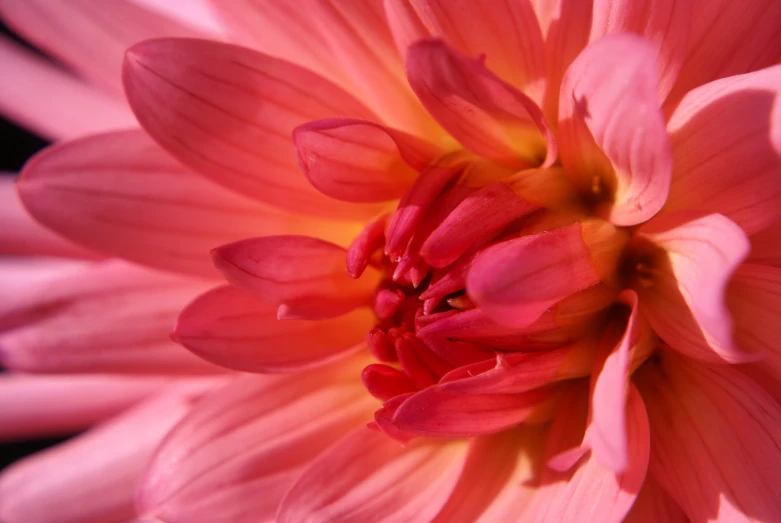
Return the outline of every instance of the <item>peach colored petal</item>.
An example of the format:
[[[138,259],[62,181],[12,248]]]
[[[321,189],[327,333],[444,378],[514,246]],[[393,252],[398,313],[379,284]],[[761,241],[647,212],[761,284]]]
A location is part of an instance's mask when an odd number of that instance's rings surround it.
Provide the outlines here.
[[[247,372],[296,372],[343,358],[364,346],[366,334],[377,320],[368,308],[361,308],[333,319],[313,321],[297,320],[277,321],[277,306],[258,301],[232,287],[225,286],[213,289],[201,295],[180,312],[173,335],[174,339],[201,357],[222,366]]]
[[[664,352],[659,363],[644,366],[634,376],[646,403],[651,427],[651,454],[649,472],[692,521],[775,521],[781,517],[781,494],[776,487],[781,469],[781,407],[768,393],[733,366],[696,363],[672,353]]]
[[[36,134],[50,140],[66,139],[109,130],[134,127],[138,125],[133,114],[124,104],[59,67],[4,37],[0,37],[0,70],[4,77],[13,77],[13,81],[0,82],[0,112],[7,118]]]
[[[320,370],[317,374],[303,374],[287,377],[243,376],[199,403],[177,426],[156,453],[143,478],[137,499],[139,514],[160,518],[167,523],[210,523],[221,521],[236,523],[253,523],[273,520],[280,500],[305,467],[332,443],[370,418],[375,402],[365,394],[357,380],[336,380],[332,372]]]
[[[258,203],[227,190],[185,169],[140,131],[127,131],[94,136],[50,147],[28,162],[18,183],[20,197],[30,213],[48,227],[81,244],[159,268],[207,276],[215,276],[208,254],[209,249],[240,238],[265,233],[290,233],[307,230],[314,234],[330,231],[339,234],[338,225],[320,220],[316,223]]]
[[[349,94],[317,75],[297,66],[245,48],[210,41],[183,39],[162,39],[143,42],[128,50],[123,70],[124,82],[129,103],[147,132],[181,162],[218,183],[268,203],[305,214],[363,218],[376,212],[378,206],[350,205],[325,197],[313,188],[298,168],[291,134],[294,128],[309,121],[328,117],[345,116],[372,119],[373,115]]]
[[[659,77],[655,65],[656,51],[650,43],[634,35],[609,35],[588,46],[570,66],[562,82],[559,110],[559,134],[561,161],[576,186],[588,197],[595,201],[597,213],[618,225],[633,225],[646,221],[662,208],[667,197],[672,169],[672,150],[659,105],[658,87]]]
[[[723,214],[741,226],[749,235],[759,231],[781,219],[781,116],[781,65],[767,69],[711,82],[692,91],[685,96],[669,119],[668,126],[673,145],[674,173],[665,212],[680,209],[693,209]]]
[[[445,504],[458,480],[466,459],[468,447],[464,442],[419,441],[403,446],[380,432],[359,428],[332,446],[311,464],[283,499],[276,520],[282,523],[313,521],[380,521],[385,520],[408,521],[413,520],[430,521]]]

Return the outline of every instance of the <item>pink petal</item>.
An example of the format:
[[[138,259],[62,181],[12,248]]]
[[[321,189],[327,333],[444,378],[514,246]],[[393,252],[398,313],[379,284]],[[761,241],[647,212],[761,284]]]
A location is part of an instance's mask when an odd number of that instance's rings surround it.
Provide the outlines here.
[[[686,56],[692,18],[691,2],[678,2],[673,0],[594,0],[590,41],[593,42],[608,34],[635,33],[650,41],[656,50],[656,59],[659,75],[659,99],[664,100],[677,78]]]
[[[781,219],[781,127],[778,123],[781,119],[781,65],[760,71],[719,80],[699,87],[685,96],[669,120],[668,127],[673,144],[675,172],[665,210],[692,209],[723,214],[739,225],[749,234],[757,232]]]
[[[4,254],[42,256],[53,256],[73,258],[97,258],[98,254],[83,248],[55,234],[32,219],[23,206],[15,189],[15,179],[5,176],[0,179],[0,222],[4,225],[0,232],[0,251]]]
[[[332,370],[286,377],[246,376],[240,378],[197,405],[173,431],[156,453],[142,480],[137,500],[140,514],[170,523],[210,523],[219,521],[245,523],[273,520],[280,500],[305,467],[332,443],[370,418],[375,402],[362,389],[355,373],[349,380],[336,377]]]
[[[0,112],[8,119],[49,140],[67,139],[107,130],[133,127],[137,125],[135,117],[123,103],[30,51],[4,37],[0,37],[0,70],[4,75],[13,76],[13,82],[0,82]],[[56,89],[57,96],[52,96],[52,89]]]
[[[781,494],[776,487],[781,469],[781,406],[764,390],[733,366],[701,364],[667,352],[660,354],[662,362],[644,366],[634,377],[646,403],[650,420],[652,449],[649,472],[681,507],[691,521],[775,521],[781,519]]]
[[[300,165],[312,185],[324,194],[342,201],[361,203],[390,201],[402,197],[419,173],[442,153],[437,148],[403,132],[361,120],[341,118],[334,118],[307,123],[295,129],[293,135]]]
[[[227,29],[217,16],[209,0],[131,0],[132,2],[143,6],[147,9],[173,19],[182,24],[188,25],[216,38],[222,36],[227,33]]]
[[[601,466],[592,454],[588,454],[579,461],[574,470],[561,472],[548,468],[543,471],[536,497],[524,521],[542,522],[589,521],[620,522],[629,511],[637,496],[645,479],[650,453],[649,423],[644,404],[636,388],[632,386],[629,391],[627,410],[628,454],[631,458],[626,471],[619,474]],[[554,450],[563,437],[563,432],[572,432],[573,418],[577,419],[578,413],[571,410],[578,405],[565,401],[557,414],[549,438],[549,449]]]
[[[572,180],[584,194],[595,200],[598,212],[617,225],[634,225],[647,220],[662,208],[667,197],[672,169],[672,155],[670,142],[659,106],[658,75],[655,65],[656,51],[651,44],[634,35],[611,35],[588,46],[572,64],[562,82],[559,110],[559,133],[561,160],[568,173],[577,173]]]
[[[208,255],[209,250],[229,241],[265,233],[293,233],[306,230],[316,234],[328,231],[340,234],[339,225],[318,220],[309,221],[268,207],[226,190],[183,168],[140,131],[129,131],[94,136],[50,147],[29,161],[18,183],[19,194],[28,211],[44,225],[83,245],[159,268],[214,277],[215,273]]]
[[[631,509],[624,520],[624,523],[657,523],[661,522],[674,523],[688,523],[689,520],[679,505],[670,497],[653,477],[648,474],[638,495]]]
[[[153,272],[116,262],[107,262],[41,281],[30,280],[27,285],[16,288],[11,298],[0,311],[0,360],[5,368],[30,372],[103,372],[184,374],[221,372],[219,369],[183,352],[167,338],[178,311],[195,296],[209,286],[205,283]]]
[[[407,58],[407,73],[410,84],[426,108],[442,126],[466,148],[479,155],[509,167],[550,166],[556,158],[555,138],[540,109],[530,98],[490,72],[480,60],[466,57],[438,40],[425,40],[410,46]]]
[[[639,236],[649,240],[665,253],[654,255],[653,274],[648,284],[636,286],[642,313],[660,337],[674,348],[691,357],[712,361],[744,362],[752,358],[741,352],[733,343],[732,322],[725,300],[726,286],[733,273],[749,252],[749,242],[742,230],[727,218],[717,214],[705,215],[689,212],[661,215],[638,231]]]
[[[173,335],[174,339],[202,358],[222,366],[247,372],[282,372],[297,371],[327,363],[344,357],[362,346],[368,332],[377,321],[367,308],[358,309],[345,315],[326,320],[311,321],[293,320],[277,320],[277,306],[260,302],[230,286],[222,286],[204,293],[188,305],[179,315]]]
[[[248,0],[225,2],[212,0],[214,5],[244,44],[273,56],[277,56],[315,72],[341,86],[372,108],[385,124],[419,136],[441,138],[442,132],[422,108],[407,84],[401,58],[394,46],[381,1],[359,2],[345,2],[337,0],[304,0],[291,4],[274,0]]]
[[[345,270],[346,250],[332,243],[305,236],[271,236],[244,240],[223,246],[212,251],[215,264],[229,282],[265,302],[281,306],[279,313],[287,319],[318,319],[339,316],[361,305],[368,305],[378,282],[376,271],[368,272],[359,280],[352,279]]]
[[[192,403],[209,388],[214,386],[213,382],[182,384],[143,403],[86,433],[56,447],[22,460],[4,471],[0,478],[0,516],[4,521],[17,522],[56,523],[64,521],[77,521],[81,523],[100,523],[108,521],[123,521],[134,516],[133,496],[136,483],[154,450],[168,431],[190,408]]]
[[[487,9],[477,3],[467,0],[411,0],[407,2],[385,2],[390,25],[401,54],[405,56],[408,48],[415,40],[431,36],[439,38],[462,54],[469,56],[485,55],[485,66],[502,78],[528,93],[536,102],[540,100],[544,84],[544,46],[542,34],[532,6],[528,0],[509,2],[496,2]],[[407,35],[415,35],[414,39]]]
[[[0,394],[3,398],[0,408],[0,440],[28,439],[43,436],[65,435],[83,430],[97,422],[123,411],[159,390],[171,381],[168,377],[115,376],[107,375],[61,376],[43,376],[12,374],[3,374],[0,378]]]
[[[93,83],[97,84],[118,96],[122,95],[121,79],[119,75],[125,49],[142,40],[167,36],[176,37],[191,37],[200,36],[197,32],[127,1],[73,0],[66,2],[51,2],[47,0],[3,0],[0,4],[0,14],[8,25],[38,47],[77,70]]]
[[[348,116],[372,119],[372,114],[351,96],[326,80],[295,65],[243,48],[215,42],[184,39],[161,39],[141,43],[128,50],[123,70],[123,74],[128,101],[147,132],[181,162],[220,184],[271,204],[307,214],[365,217],[376,212],[376,206],[347,205],[324,196],[311,187],[298,168],[291,134],[294,128],[309,121],[335,116]]]
[[[681,99],[688,91],[714,80],[761,69],[777,63],[781,54],[781,34],[778,30],[778,21],[781,16],[781,5],[773,0],[761,0],[748,3],[736,3],[729,0],[695,0],[691,2],[693,16],[687,56],[676,84],[669,97],[673,102]]]
[[[760,232],[751,236],[751,251],[748,258],[748,262],[781,267],[781,251],[778,247],[781,243],[781,221],[764,229]]]
[[[547,309],[568,296],[597,284],[613,270],[623,243],[619,233],[609,224],[596,220],[577,224],[534,235],[524,236],[497,244],[481,252],[473,264],[467,279],[467,290],[471,298],[492,318],[501,323],[514,327],[527,327],[536,321]]]
[[[447,443],[443,442],[417,441],[405,447],[380,432],[360,428],[332,446],[310,465],[282,501],[276,519],[281,523],[290,523],[308,521],[394,521],[430,521],[446,502],[458,480],[467,454],[467,445],[460,442]]]

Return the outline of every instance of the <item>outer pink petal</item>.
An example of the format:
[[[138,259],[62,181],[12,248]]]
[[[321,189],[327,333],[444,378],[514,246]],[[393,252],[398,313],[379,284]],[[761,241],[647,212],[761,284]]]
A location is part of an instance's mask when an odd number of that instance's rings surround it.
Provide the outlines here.
[[[120,97],[122,92],[120,69],[125,49],[143,40],[168,36],[175,37],[199,36],[198,32],[156,14],[126,0],[114,0],[107,2],[100,0],[70,0],[66,2],[42,0],[1,0],[0,5],[0,16],[16,31],[37,46],[71,66],[92,81]]]
[[[645,479],[642,488],[631,509],[624,520],[624,523],[658,523],[662,522],[671,523],[688,523],[689,520],[679,505],[670,497],[653,477],[652,475],[648,474]]]
[[[561,472],[548,468],[543,472],[534,502],[524,521],[543,522],[580,521],[621,522],[632,506],[642,486],[647,471],[650,448],[648,419],[643,401],[633,385],[629,390],[627,423],[629,464],[625,472],[618,474],[600,465],[592,454],[582,457],[573,470]],[[556,451],[556,447],[566,432],[572,432],[573,422],[580,415],[572,410],[576,405],[566,401],[557,413],[549,438],[549,449]]]
[[[428,143],[400,131],[362,120],[342,118],[335,118],[312,122],[296,128],[293,134],[299,162],[304,173],[315,188],[327,195],[340,200],[357,203],[390,201],[401,197],[413,182],[416,176],[443,152]]]
[[[665,210],[692,209],[721,213],[737,223],[750,235],[781,219],[781,116],[781,65],[759,71],[723,79],[699,87],[685,96],[669,120],[668,127],[673,144],[674,160],[674,176]]]
[[[283,499],[276,519],[281,523],[289,523],[309,521],[342,521],[346,522],[431,520],[446,502],[458,480],[467,455],[467,445],[462,442],[417,441],[405,447],[377,430],[359,429],[339,441],[314,461]]]
[[[190,26],[215,37],[225,36],[228,30],[219,18],[208,0],[129,0],[134,3],[143,6],[148,10],[159,13],[175,20],[180,23]]]
[[[143,42],[129,49],[124,64],[123,74],[128,101],[147,132],[167,150],[187,166],[223,185],[271,204],[308,214],[363,217],[376,211],[376,206],[349,205],[323,196],[312,187],[297,167],[295,149],[291,134],[294,128],[309,121],[328,117],[347,116],[372,119],[372,114],[346,92],[315,74],[292,64],[240,47],[210,41],[183,39],[162,39]]]
[[[381,0],[346,2],[338,0],[301,0],[293,4],[271,0],[240,0],[228,2],[212,0],[213,5],[237,31],[236,33],[246,45],[302,66],[340,85],[369,106],[386,124],[420,136],[441,137],[442,132],[420,105],[406,82],[402,60],[395,47],[387,23]]]
[[[366,422],[376,404],[359,384],[355,370],[351,380],[339,379],[328,370],[282,378],[258,376],[242,377],[202,402],[178,425],[157,452],[143,479],[137,499],[139,514],[158,518],[168,523],[210,523],[221,521],[235,523],[273,521],[279,502],[306,465],[337,439]]]
[[[212,381],[178,386],[166,393],[146,401],[118,417],[84,434],[61,445],[30,457],[5,470],[0,477],[0,518],[7,523],[59,523],[65,521],[84,523],[100,523],[108,521],[123,521],[133,516],[133,493],[136,482],[155,448],[168,431],[190,408],[192,403],[206,390],[215,385]]]
[[[673,0],[594,0],[593,15],[590,39],[591,43],[608,34],[627,33],[635,33],[644,37],[651,42],[656,50],[656,61],[659,73],[659,99],[664,100],[675,82],[685,59],[692,21],[692,9],[691,2],[681,2]]]
[[[80,376],[44,376],[4,374],[0,376],[0,395],[4,399],[0,404],[0,440],[26,439],[43,436],[63,435],[83,430],[95,423],[126,409],[164,387],[172,379],[164,377],[90,375]]]
[[[346,249],[331,243],[306,236],[270,236],[239,241],[213,250],[214,263],[230,283],[266,302],[281,306],[278,315],[287,319],[319,319],[338,316],[362,305],[369,305],[378,280],[376,271],[366,272],[360,280],[352,279],[345,269]]]
[[[539,102],[544,88],[544,45],[541,30],[532,6],[528,0],[495,2],[488,6],[468,0],[409,0],[395,1],[389,0],[384,3],[390,26],[402,56],[406,55],[408,47],[421,37],[438,37],[464,55],[473,56],[484,55],[486,67],[503,79],[515,85]]]
[[[562,83],[559,110],[559,133],[561,161],[581,191],[596,202],[598,212],[617,225],[634,225],[647,220],[662,208],[667,197],[672,169],[672,152],[661,111],[658,90],[659,77],[655,65],[656,51],[650,43],[634,35],[610,35],[592,44],[582,52],[569,68]]]
[[[362,308],[333,319],[310,321],[277,319],[277,306],[258,301],[230,286],[214,288],[200,296],[183,310],[179,316],[173,335],[174,339],[201,357],[219,365],[247,372],[279,372],[298,371],[309,367],[322,365],[331,361],[342,358],[361,347],[365,341],[367,332],[376,324],[376,318],[369,309]]]
[[[775,224],[770,226],[758,233],[751,236],[751,251],[749,255],[748,262],[781,267],[781,251],[778,247],[781,243],[781,220]]]
[[[757,70],[778,63],[781,56],[781,33],[778,29],[778,21],[781,16],[781,4],[772,0],[760,0],[746,3],[727,0],[692,0],[692,27],[687,56],[676,85],[670,95],[670,101],[680,100],[688,91],[713,80]]]
[[[641,228],[637,233],[665,251],[654,263],[654,272],[650,284],[635,287],[640,299],[641,311],[661,338],[674,348],[689,356],[704,360],[738,362],[752,359],[734,346],[732,322],[725,300],[726,287],[733,273],[748,253],[750,246],[745,234],[737,225],[721,215],[703,215],[699,213],[680,212],[661,216]]]
[[[24,284],[4,288],[4,302],[0,309],[0,360],[6,368],[32,372],[72,372],[189,373],[218,372],[221,370],[183,352],[167,338],[177,313],[183,305],[208,287],[206,283],[166,275],[115,262],[88,265],[70,273],[38,279],[29,278]]]
[[[649,471],[692,521],[775,521],[781,519],[781,494],[776,487],[780,481],[781,463],[781,406],[764,390],[734,367],[696,363],[670,353],[662,353],[660,363],[645,366],[634,376],[647,405],[651,428],[651,456]]]
[[[333,223],[309,221],[260,204],[226,190],[183,168],[140,131],[127,131],[95,136],[54,146],[39,154],[27,164],[18,183],[19,194],[28,211],[44,225],[83,245],[155,267],[201,275],[215,276],[208,254],[210,249],[233,240],[264,233],[292,233],[306,230],[315,235],[335,228]]]
[[[611,254],[614,232],[612,226],[603,222],[584,222],[533,235],[524,236],[497,244],[481,252],[472,265],[467,280],[467,290],[471,298],[492,318],[501,323],[516,327],[527,327],[536,321],[547,309],[568,296],[599,283],[616,259],[616,255]],[[620,249],[620,242],[614,247]],[[599,255],[591,256],[598,251]]]
[[[538,106],[527,96],[489,71],[480,59],[469,58],[452,49],[440,40],[425,40],[410,46],[407,58],[407,73],[410,84],[426,108],[443,127],[465,147],[475,153],[508,167],[550,166],[557,156],[555,138]]]
[[[0,223],[4,224],[0,232],[0,251],[4,254],[42,256],[53,256],[75,258],[97,258],[98,254],[83,248],[53,233],[33,220],[24,208],[14,188],[14,179],[4,175],[0,180]]]

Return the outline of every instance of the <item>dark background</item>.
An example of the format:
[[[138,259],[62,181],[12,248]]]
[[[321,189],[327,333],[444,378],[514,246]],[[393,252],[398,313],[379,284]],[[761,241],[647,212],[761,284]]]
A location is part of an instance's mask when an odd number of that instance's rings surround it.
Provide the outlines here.
[[[0,173],[16,173],[29,157],[47,145],[46,141],[25,131],[6,119],[0,113]],[[39,451],[63,440],[60,439],[44,439],[42,440],[0,444],[0,468],[4,467],[10,463],[32,453]],[[0,34],[14,39],[18,42],[23,43],[12,33],[0,21]],[[13,73],[8,76],[1,81],[13,81]]]

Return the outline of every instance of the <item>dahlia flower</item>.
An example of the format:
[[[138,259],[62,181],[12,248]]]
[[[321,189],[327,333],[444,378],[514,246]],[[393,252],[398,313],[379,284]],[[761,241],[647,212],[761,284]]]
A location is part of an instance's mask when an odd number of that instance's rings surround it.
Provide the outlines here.
[[[179,315],[171,338],[208,362],[238,372],[212,378],[230,382],[219,390],[199,389],[200,397],[160,444],[137,483],[136,515],[165,522],[260,521],[775,521],[781,519],[781,359],[778,311],[781,304],[781,113],[781,3],[768,1],[579,0],[498,2],[415,0],[213,1],[228,43],[206,34],[147,39],[150,22],[116,25],[131,4],[90,0],[57,3],[4,1],[6,17],[24,34],[94,80],[119,88],[117,51],[128,47],[120,73],[125,96],[142,129],[105,132],[56,144],[28,162],[17,185],[22,203],[38,222],[84,248],[169,273],[189,290],[226,278],[190,302]],[[61,23],[63,5],[79,14],[79,26]],[[3,496],[12,499],[20,482],[6,480]],[[170,290],[138,302],[154,307]],[[73,499],[88,507],[93,503],[82,489]],[[118,518],[96,510],[94,520]]]

